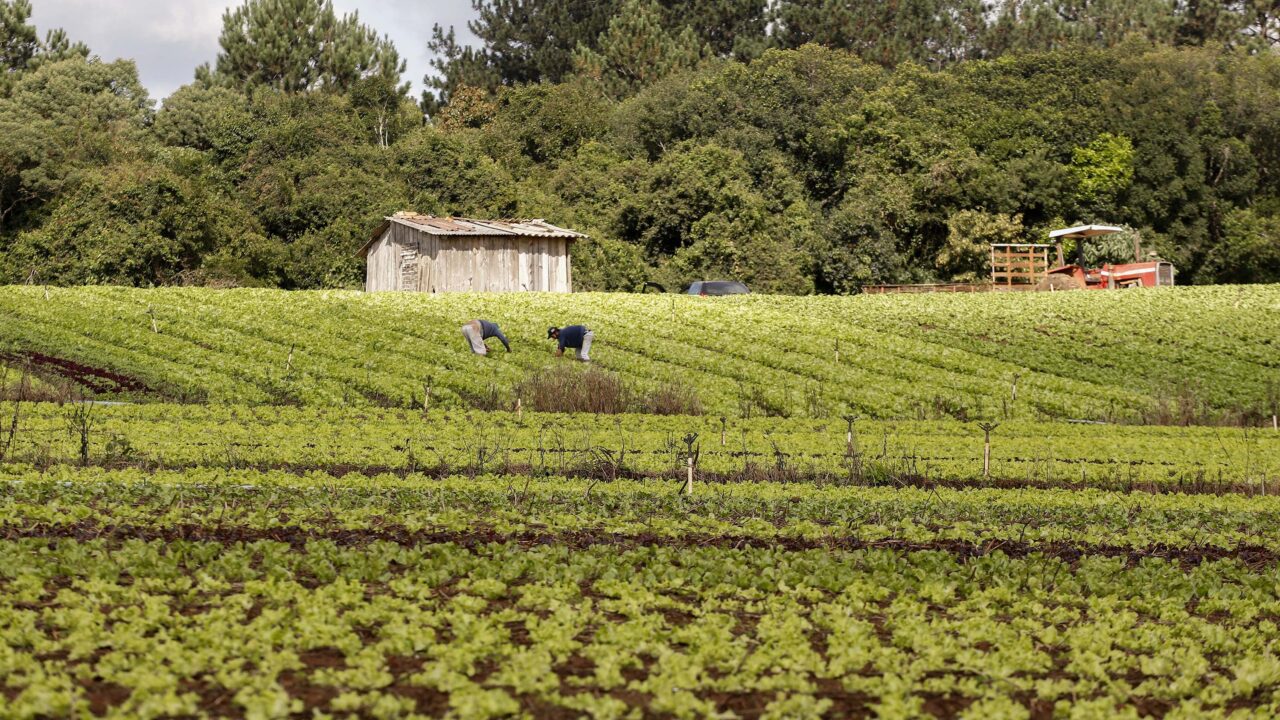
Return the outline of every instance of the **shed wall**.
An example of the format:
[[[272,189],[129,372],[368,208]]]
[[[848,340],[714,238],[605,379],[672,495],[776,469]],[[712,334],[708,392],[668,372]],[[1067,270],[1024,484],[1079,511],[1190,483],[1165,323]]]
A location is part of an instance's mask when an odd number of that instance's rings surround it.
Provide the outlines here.
[[[365,290],[369,292],[377,291],[394,290],[398,289],[398,278],[396,258],[396,251],[390,239],[392,229],[388,228],[379,239],[370,247],[366,257],[366,277]]]
[[[570,292],[568,241],[562,238],[534,238],[507,236],[484,236],[450,237],[418,233],[421,250],[418,275],[420,288],[427,292],[505,292],[530,291]]]

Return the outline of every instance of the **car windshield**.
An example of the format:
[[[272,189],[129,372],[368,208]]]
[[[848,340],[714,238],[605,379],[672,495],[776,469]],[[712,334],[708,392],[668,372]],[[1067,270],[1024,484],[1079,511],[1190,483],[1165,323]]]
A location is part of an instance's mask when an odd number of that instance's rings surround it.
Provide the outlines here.
[[[744,284],[734,281],[711,281],[702,283],[701,292],[707,295],[723,295],[746,294],[750,292]]]

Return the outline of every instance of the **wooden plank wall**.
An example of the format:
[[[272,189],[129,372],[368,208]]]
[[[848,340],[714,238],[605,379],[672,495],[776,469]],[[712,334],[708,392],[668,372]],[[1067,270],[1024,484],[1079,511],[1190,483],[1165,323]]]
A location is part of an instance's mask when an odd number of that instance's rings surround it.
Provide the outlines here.
[[[365,289],[370,292],[377,291],[399,290],[398,251],[391,239],[392,230],[388,229],[382,236],[370,249],[367,256],[366,277]]]
[[[509,236],[453,237],[421,233],[405,228],[418,236],[418,288],[426,292],[502,292],[535,291],[569,292],[571,287],[567,240],[560,238],[526,238]]]

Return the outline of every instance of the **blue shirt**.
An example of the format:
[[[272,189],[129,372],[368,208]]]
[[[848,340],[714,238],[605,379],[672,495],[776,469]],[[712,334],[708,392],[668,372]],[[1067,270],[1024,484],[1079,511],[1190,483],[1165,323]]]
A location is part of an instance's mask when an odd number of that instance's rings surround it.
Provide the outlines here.
[[[508,352],[510,352],[510,346],[507,339],[500,330],[498,325],[489,321],[481,319],[479,320],[481,327],[482,340],[486,340],[495,337],[500,340]]]
[[[574,325],[561,328],[559,333],[558,342],[558,348],[562,351],[567,348],[570,349],[580,349],[582,346],[583,338],[588,329],[582,325]]]

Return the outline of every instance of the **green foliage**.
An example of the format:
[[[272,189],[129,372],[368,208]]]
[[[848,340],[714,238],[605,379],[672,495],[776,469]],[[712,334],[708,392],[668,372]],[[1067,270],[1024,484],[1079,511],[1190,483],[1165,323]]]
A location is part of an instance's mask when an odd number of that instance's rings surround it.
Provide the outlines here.
[[[571,248],[574,290],[582,291],[619,292],[636,292],[648,278],[648,268],[637,245],[604,237],[576,241]]]
[[[676,71],[693,67],[711,50],[701,48],[693,28],[687,27],[678,33],[670,33],[661,25],[661,10],[656,0],[626,0],[597,40],[594,49],[580,44],[574,55],[575,70],[599,82],[607,94],[613,97],[624,97]]]
[[[463,293],[436,296],[413,293],[303,292],[240,290],[94,288],[54,289],[11,287],[0,290],[0,345],[114,370],[178,397],[206,397],[222,402],[421,406],[423,377],[435,377],[433,402],[445,407],[510,389],[552,360],[546,327],[586,321],[597,332],[594,361],[643,392],[674,380],[694,389],[709,413],[739,416],[764,408],[776,415],[811,415],[816,407],[847,407],[868,418],[946,417],[1023,420],[1047,417],[1139,422],[1154,415],[1163,400],[1187,403],[1178,417],[1209,420],[1231,411],[1238,418],[1265,414],[1277,381],[1271,337],[1280,337],[1274,306],[1280,287],[1221,287],[1103,292],[929,294],[925,296],[787,297],[760,294],[723,298],[646,294]],[[479,316],[500,322],[515,352],[477,359],[463,343],[457,327]],[[586,265],[593,282],[633,282],[634,251],[603,243],[584,250],[615,266]],[[342,257],[315,246],[316,260],[291,267],[317,284],[343,284]],[[248,263],[267,254],[251,237],[240,239],[236,257]],[[282,381],[281,368],[292,346],[294,374]],[[162,332],[153,332],[147,308],[153,308]],[[1009,389],[1012,377],[1020,376],[1016,398]],[[1092,348],[1093,352],[1066,352],[1063,348]],[[754,269],[765,282],[775,277]]]
[[[229,234],[246,232],[246,228],[229,226],[223,221],[226,211],[224,202],[194,181],[184,178],[163,166],[141,162],[120,164],[87,173],[79,179],[74,190],[60,197],[47,221],[40,228],[20,235],[8,252],[8,282],[19,282],[30,272],[36,278],[74,284],[158,285],[178,282],[181,275],[198,269],[203,257],[229,242]]]
[[[26,69],[40,48],[38,33],[34,26],[26,23],[31,14],[31,6],[29,0],[1,0],[0,5],[0,65],[6,81],[12,75]]]
[[[1280,217],[1260,215],[1250,208],[1233,208],[1225,217],[1223,223],[1223,240],[1211,250],[1206,261],[1206,273],[1223,282],[1251,283],[1256,282],[1280,282]]]
[[[20,70],[7,72],[8,95],[0,98],[0,254],[24,232],[38,230],[60,198],[75,191],[79,176],[118,163],[154,163],[166,149],[183,150],[182,171],[246,214],[246,234],[228,233],[204,254],[241,283],[347,288],[361,276],[353,251],[386,213],[407,209],[444,215],[541,218],[591,231],[599,247],[582,255],[584,287],[625,287],[641,275],[673,285],[717,275],[746,281],[760,291],[853,293],[872,283],[925,282],[983,276],[984,233],[974,233],[968,211],[1022,219],[1022,240],[1043,240],[1047,230],[1077,221],[1125,225],[1140,231],[1144,247],[1175,263],[1183,284],[1273,277],[1267,252],[1280,202],[1280,55],[1215,47],[1195,48],[1107,41],[988,58],[996,24],[1057,22],[1040,2],[997,7],[992,26],[977,32],[968,0],[913,4],[777,3],[776,33],[757,43],[762,7],[753,0],[689,4],[652,0],[594,4],[570,0],[479,0],[482,46],[462,50],[449,106],[435,106],[428,123],[406,98],[372,31],[317,0],[298,6],[299,40],[286,43],[288,57],[272,56],[283,0],[259,0],[229,11],[228,57],[248,70],[235,75],[206,69],[197,82],[174,93],[154,117],[130,67],[80,59],[50,62],[65,38],[33,48],[24,5],[6,5],[4,26]],[[1154,1],[1068,5],[1078,22],[1103,34],[1155,32]],[[1212,36],[1227,14],[1245,10],[1205,8],[1195,16]],[[786,51],[765,46],[801,42],[806,26],[847,51],[810,43]],[[356,55],[324,54],[331,39]],[[572,75],[574,50],[589,71]],[[616,278],[603,269],[615,260],[624,269]],[[732,41],[722,32],[729,26],[747,33]],[[1199,43],[1178,29],[1175,42]]]
[[[156,115],[152,130],[156,139],[162,144],[205,151],[212,150],[220,145],[218,136],[220,129],[230,125],[242,125],[249,122],[249,102],[247,97],[240,93],[226,88],[189,85],[180,88],[167,98]]]
[[[213,82],[243,88],[261,85],[285,92],[298,92],[315,89],[345,92],[363,78],[380,77],[398,100],[407,92],[408,85],[397,85],[405,65],[390,41],[359,22],[358,13],[337,17],[329,0],[246,0],[243,5],[225,11],[219,41],[221,48],[213,74],[203,73]]]
[[[0,249],[7,231],[33,225],[41,219],[47,203],[72,186],[81,172],[131,160],[138,152],[150,114],[150,102],[138,81],[135,67],[129,60],[106,63],[96,60],[71,59],[43,64],[34,70],[19,75],[8,97],[0,97],[0,135],[6,139],[0,145]]]
[[[454,29],[435,26],[428,47],[436,57],[432,64],[440,75],[423,78],[436,92],[424,92],[424,109],[432,113],[460,87],[474,87],[491,91],[500,86],[547,81],[558,82],[567,78],[573,70],[572,55],[579,44],[591,44],[606,27],[617,6],[616,0],[472,0],[471,4],[478,17],[468,23],[468,29],[483,42],[480,48],[458,45]]]
[[[442,133],[431,127],[422,127],[409,135],[395,148],[393,161],[407,188],[409,205],[420,212],[447,215],[487,217],[513,217],[519,214],[518,199],[512,178],[502,167],[480,149],[475,135]]]
[[[990,245],[1002,243],[1016,243],[1024,240],[1022,218],[1016,215],[1009,216],[974,210],[962,210],[952,215],[948,220],[948,233],[946,243],[938,254],[936,262],[939,270],[956,282],[972,282],[984,279],[989,268]]]
[[[1104,133],[1086,146],[1073,148],[1071,171],[1079,186],[1078,199],[1087,206],[1106,206],[1132,183],[1134,172],[1134,151],[1132,143],[1127,137]]]
[[[865,2],[851,3],[832,2],[828,0],[782,0],[777,9],[778,41],[783,47],[796,47],[809,43],[852,50],[865,60],[887,66],[892,66],[908,61],[938,66],[982,55],[988,5],[976,0],[933,0],[900,4]]]
[[[1179,717],[1273,716],[1280,673],[1274,570],[1278,503],[1265,493],[1214,495],[1204,488],[1167,494],[1053,488],[858,487],[864,481],[719,483],[679,496],[670,480],[564,477],[553,458],[579,446],[561,441],[526,470],[471,470],[438,477],[411,471],[381,472],[374,454],[350,474],[232,468],[237,447],[271,445],[276,436],[233,434],[247,410],[210,425],[199,408],[164,406],[140,424],[115,407],[100,416],[106,426],[152,427],[156,444],[207,427],[229,455],[209,452],[184,471],[9,464],[4,469],[1,618],[11,635],[3,709],[15,717],[62,714],[289,716],[300,715],[511,717],[532,704],[541,713],[622,718],[657,713],[690,719],[731,713],[783,719],[870,714],[909,717],[939,697],[968,711],[959,717],[1026,718],[1045,705],[1079,717],[1138,717],[1140,709],[1169,705]],[[366,432],[349,417],[266,410],[320,429],[306,437],[350,452]],[[474,431],[469,422],[436,414],[401,426],[417,441],[436,427]],[[599,434],[621,434],[592,446],[605,465],[637,420]],[[537,436],[531,424],[502,414],[498,431]],[[734,426],[729,433],[759,440],[771,425]],[[1040,431],[1080,439],[1075,427],[1039,426]],[[592,434],[589,416],[572,420],[572,434]],[[293,436],[275,448],[277,463],[297,445]],[[972,425],[966,463],[979,464]],[[841,434],[810,424],[807,436]],[[67,434],[41,417],[52,438]]]
[[[558,85],[543,84],[504,89],[498,95],[491,111],[484,105],[472,112],[492,112],[490,119],[481,124],[478,120],[463,121],[464,125],[484,127],[484,143],[491,154],[500,159],[515,172],[525,172],[540,167],[548,167],[570,156],[584,143],[603,138],[609,134],[609,122],[613,106],[590,82],[577,81]]]
[[[701,0],[695,4],[677,0],[665,0],[627,9],[628,0],[471,0],[476,19],[468,22],[468,30],[482,42],[479,47],[459,45],[455,29],[435,26],[428,47],[433,53],[435,74],[423,79],[433,90],[424,92],[423,108],[434,115],[444,103],[452,103],[454,92],[466,86],[492,92],[503,86],[545,82],[559,83],[571,79],[582,55],[591,56],[604,49],[603,62],[615,62],[614,74],[637,70],[654,71],[645,58],[652,58],[654,39],[664,37],[671,43],[688,46],[685,51],[698,55],[705,48],[717,56],[749,59],[757,56],[770,44],[764,33],[770,19],[766,0]],[[632,39],[608,33],[610,24],[622,22],[641,34]],[[604,41],[613,46],[606,49],[597,44]],[[625,83],[625,78],[614,77],[614,82]],[[666,52],[666,63],[674,59]],[[642,43],[652,46],[647,49],[638,46]]]
[[[11,92],[14,82],[21,73],[35,69],[41,65],[69,59],[86,59],[90,53],[83,43],[72,43],[61,28],[48,30],[43,41],[39,39],[37,29],[28,23],[32,10],[29,0],[0,0],[0,99]]]

